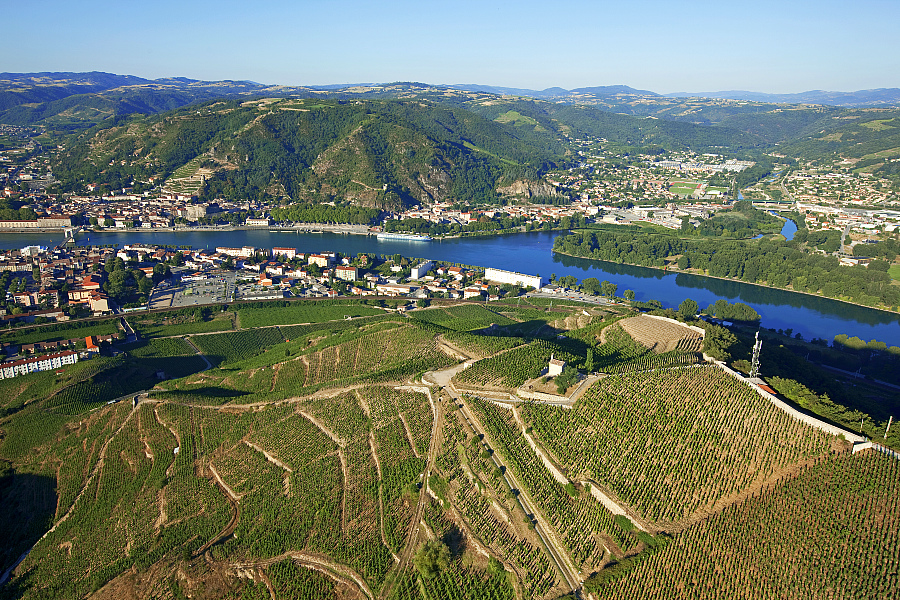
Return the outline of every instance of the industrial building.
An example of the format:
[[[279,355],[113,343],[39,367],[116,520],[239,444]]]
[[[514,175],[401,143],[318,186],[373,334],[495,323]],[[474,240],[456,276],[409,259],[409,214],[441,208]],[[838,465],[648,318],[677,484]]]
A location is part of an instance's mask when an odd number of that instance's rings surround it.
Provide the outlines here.
[[[489,281],[504,284],[510,284],[539,289],[548,283],[547,280],[539,275],[528,275],[516,272],[508,271],[492,268],[486,268],[485,273],[485,278]]]

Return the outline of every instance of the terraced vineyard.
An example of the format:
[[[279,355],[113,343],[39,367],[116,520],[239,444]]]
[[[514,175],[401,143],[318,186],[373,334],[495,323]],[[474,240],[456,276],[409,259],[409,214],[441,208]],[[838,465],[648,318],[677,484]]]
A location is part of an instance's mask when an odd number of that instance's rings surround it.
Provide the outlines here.
[[[495,325],[502,326],[516,323],[511,319],[480,305],[466,304],[447,308],[436,308],[412,312],[411,316],[415,319],[443,326],[454,331],[470,331]]]
[[[328,321],[355,306],[364,314],[374,308],[327,302],[246,309],[222,319],[189,311],[153,316],[141,325],[154,335],[124,349],[128,354],[84,361],[61,370],[0,381],[0,574],[26,555],[0,593],[0,598],[121,598],[453,600],[554,600],[571,594],[602,598],[724,597],[883,598],[895,593],[900,545],[900,460],[871,450],[850,455],[848,443],[798,422],[720,367],[697,364],[696,339],[674,324],[657,344],[637,343],[614,315],[573,307],[466,305]],[[544,370],[551,355],[594,375],[560,406],[531,401],[495,403]],[[202,336],[196,330],[238,322],[280,324]],[[154,387],[139,403],[105,404],[117,394]],[[633,333],[643,339],[661,329],[645,319]],[[455,357],[462,353],[482,358],[465,370]],[[196,347],[215,364],[209,369]]]
[[[371,316],[385,314],[382,309],[357,303],[347,304],[332,302],[314,302],[296,302],[284,307],[242,308],[238,311],[240,326],[244,328],[264,327],[274,325],[290,325],[300,323],[314,323],[344,319],[350,317]]]
[[[589,570],[601,563],[605,552],[620,556],[636,546],[638,541],[616,525],[613,515],[584,489],[578,489],[573,484],[556,481],[518,430],[511,411],[475,397],[469,397],[467,401],[480,421],[486,428],[492,442],[508,462],[519,481],[538,504],[547,518],[561,537],[577,567]]]
[[[194,354],[195,352],[194,348],[184,340],[179,338],[162,338],[158,339],[143,340],[123,347],[132,356],[144,358],[155,357],[180,356]]]
[[[592,479],[610,486],[621,498],[650,520],[671,522],[683,520],[700,511],[713,509],[717,502],[780,473],[784,469],[825,455],[842,445],[838,440],[794,420],[755,392],[714,366],[706,366],[612,376],[600,380],[569,410],[532,403],[524,407],[523,416],[565,468],[570,477]]]
[[[528,380],[539,376],[552,356],[562,360],[571,361],[576,358],[560,345],[545,341],[536,341],[526,346],[508,351],[497,356],[479,361],[456,376],[454,381],[465,386],[487,386],[495,388],[511,389],[519,387]]]
[[[796,477],[779,480],[759,496],[744,501],[675,538],[665,549],[638,563],[610,573],[608,578],[597,582],[598,595],[626,600],[641,598],[726,598],[774,597],[833,598],[895,598],[900,585],[897,550],[900,540],[900,460],[873,452],[853,456],[845,454],[825,457]]]
[[[485,545],[504,557],[528,596],[540,598],[559,585],[559,578],[549,558],[542,549],[540,541],[525,524],[527,517],[512,501],[512,490],[502,482],[500,475],[484,455],[471,431],[467,432],[458,413],[448,414],[443,431],[444,449],[436,461],[441,473],[433,485],[442,502],[450,502],[481,544]],[[426,511],[426,517],[436,518],[435,511]]]
[[[262,351],[268,346],[284,341],[279,330],[275,328],[265,328],[210,335],[194,336],[191,341],[206,355],[212,360],[223,365],[250,357]]]

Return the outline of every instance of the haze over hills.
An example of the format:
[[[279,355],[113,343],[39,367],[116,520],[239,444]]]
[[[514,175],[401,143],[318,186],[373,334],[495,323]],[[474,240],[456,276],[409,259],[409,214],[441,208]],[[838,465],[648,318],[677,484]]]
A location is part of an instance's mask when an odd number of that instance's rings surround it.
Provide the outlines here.
[[[541,90],[473,84],[453,84],[444,87],[472,91],[480,91],[500,94],[524,96],[543,99],[568,100],[580,101],[585,96],[593,96],[599,98],[618,96],[646,96],[660,98],[703,98],[737,100],[767,103],[808,104],[818,104],[843,107],[856,107],[900,104],[900,88],[883,88],[845,92],[835,91],[812,90],[798,93],[780,94],[739,90],[734,91],[658,93],[653,91],[636,89],[626,85],[612,85],[575,88],[569,90],[559,87],[553,87]]]
[[[822,104],[831,106],[850,107],[856,107],[900,104],[900,88],[878,88],[874,89],[849,92],[814,90],[797,93],[783,94],[775,94],[747,91],[691,92],[681,92],[665,94],[666,96],[678,98],[691,97],[718,98],[770,103],[809,104]]]
[[[152,89],[190,94],[181,101],[194,101],[235,94],[272,93],[277,95],[308,94],[325,91],[335,93],[366,88],[375,89],[393,86],[397,83],[357,83],[310,85],[294,85],[266,84],[243,80],[204,81],[183,77],[170,77],[154,79],[100,72],[41,72],[37,73],[0,73],[0,111],[24,104],[44,103],[82,94],[103,94],[117,89],[120,96],[128,91]],[[579,102],[620,97],[679,98],[698,98],[725,99],[769,103],[794,103],[821,104],[842,107],[900,105],[900,88],[883,88],[846,92],[816,90],[790,94],[774,94],[750,91],[682,92],[664,94],[623,85],[591,86],[571,89],[552,87],[541,90],[480,84],[458,84],[438,85],[405,82],[406,84],[426,88],[436,88],[519,96],[559,101]]]
[[[645,90],[638,90],[625,85],[620,85],[585,87],[569,90],[559,87],[553,87],[542,90],[537,90],[476,84],[451,84],[443,87],[471,91],[479,91],[500,94],[524,96],[538,98],[556,98],[580,94],[588,94],[600,96],[607,96],[620,94],[635,95],[657,96],[661,95],[654,92]]]

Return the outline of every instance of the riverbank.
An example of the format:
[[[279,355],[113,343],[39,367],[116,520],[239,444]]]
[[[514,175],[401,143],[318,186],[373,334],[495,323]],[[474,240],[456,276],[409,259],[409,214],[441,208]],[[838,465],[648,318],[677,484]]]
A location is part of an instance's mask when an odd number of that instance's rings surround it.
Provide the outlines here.
[[[881,311],[893,315],[899,315],[900,311],[895,311],[883,305],[875,306],[870,306],[840,298],[831,297],[818,293],[813,293],[786,288],[780,288],[760,283],[743,281],[739,279],[715,276],[694,270],[682,270],[675,267],[661,267],[642,265],[631,263],[620,263],[625,265],[655,270],[674,275],[683,274],[754,286],[764,289],[775,290],[817,298],[830,300],[864,308]],[[607,264],[618,265],[618,263],[585,257],[559,251],[554,249],[554,253],[578,259]]]
[[[136,235],[132,229],[90,234],[89,241],[79,235],[77,246],[145,244],[212,250],[219,246],[236,247],[249,246],[261,248],[292,247],[303,253],[338,251],[351,257],[363,252],[379,255],[399,255],[462,265],[477,265],[547,277],[554,273],[559,277],[570,275],[580,280],[591,277],[616,283],[620,290],[633,289],[639,302],[657,298],[665,307],[676,309],[681,301],[689,297],[705,307],[719,299],[743,302],[753,307],[761,316],[763,326],[772,329],[791,329],[802,334],[805,339],[820,338],[829,340],[841,333],[867,340],[875,339],[900,347],[900,314],[842,302],[822,296],[688,273],[599,261],[553,253],[553,245],[560,232],[495,233],[491,235],[449,239],[425,243],[379,240],[373,235],[348,235],[259,228],[225,231],[221,228],[177,228],[173,231],[150,230],[157,235]],[[0,247],[14,249],[29,245],[53,246],[62,242],[63,235],[17,235],[0,236]]]

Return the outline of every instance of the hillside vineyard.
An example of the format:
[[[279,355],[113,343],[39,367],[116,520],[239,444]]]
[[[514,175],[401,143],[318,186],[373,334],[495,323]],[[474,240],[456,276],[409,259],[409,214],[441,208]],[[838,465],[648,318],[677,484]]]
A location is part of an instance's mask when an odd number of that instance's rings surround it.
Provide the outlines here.
[[[900,554],[900,459],[875,447],[853,453],[854,434],[835,436],[776,405],[739,374],[705,356],[704,328],[635,314],[630,308],[527,299],[489,303],[444,303],[400,313],[390,304],[350,304],[341,300],[276,307],[255,304],[219,314],[157,313],[127,317],[141,339],[120,346],[122,355],[84,360],[60,370],[2,380],[2,505],[19,518],[3,521],[3,570],[11,569],[0,598],[447,599],[548,600],[572,594],[596,598],[887,598],[896,595]],[[557,376],[546,373],[551,357],[560,367]]]

